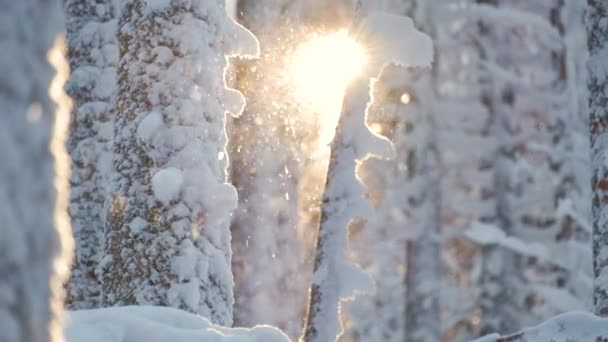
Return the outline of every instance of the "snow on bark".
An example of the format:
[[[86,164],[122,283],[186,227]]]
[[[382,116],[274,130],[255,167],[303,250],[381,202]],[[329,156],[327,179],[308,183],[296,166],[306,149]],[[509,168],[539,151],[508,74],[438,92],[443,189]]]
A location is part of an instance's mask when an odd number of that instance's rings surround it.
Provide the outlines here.
[[[481,300],[486,312],[495,312],[498,316],[482,314],[482,333],[500,329],[504,332],[513,331],[526,322],[536,322],[563,310],[562,304],[555,301],[555,295],[558,291],[576,307],[584,307],[586,294],[585,255],[576,251],[585,248],[586,241],[585,178],[586,158],[579,153],[584,147],[585,134],[581,129],[582,120],[576,114],[580,108],[580,75],[575,64],[581,58],[571,40],[575,36],[580,37],[575,13],[580,14],[582,3],[557,0],[539,3],[524,1],[490,1],[499,7],[477,6],[470,14],[478,18],[473,25],[477,30],[482,29],[480,39],[482,82],[487,90],[481,100],[495,117],[493,129],[499,146],[495,164],[497,177],[495,184],[503,189],[492,193],[497,194],[497,220],[485,220],[475,223],[484,225],[491,230],[502,229],[507,245],[484,244],[485,258],[482,272],[489,275],[481,282],[491,285],[482,287]],[[553,251],[561,249],[562,252],[538,259],[530,256],[530,251],[515,246],[520,244]],[[492,299],[494,295],[509,296],[511,309],[504,305],[496,306],[500,299]],[[508,279],[499,279],[500,275],[507,273],[496,270],[504,266],[516,270]],[[505,256],[514,253],[514,265],[504,264]],[[492,319],[488,324],[483,322],[485,318]],[[503,327],[494,326],[502,321]],[[503,325],[510,322],[511,328]]]
[[[462,231],[476,221],[495,216],[495,204],[488,194],[493,185],[493,169],[488,167],[488,162],[494,158],[496,149],[495,137],[488,128],[491,118],[487,110],[480,104],[479,65],[478,48],[469,40],[477,34],[468,31],[472,3],[468,1],[454,1],[438,4],[428,1],[425,6],[428,19],[423,22],[431,27],[437,55],[430,88],[423,94],[429,104],[425,105],[432,120],[438,165],[420,176],[432,176],[440,179],[440,237],[435,233],[435,238],[440,245],[442,279],[440,292],[441,320],[435,319],[435,326],[441,325],[443,338],[447,340],[462,341],[476,335],[477,323],[479,318],[476,301],[478,293],[475,283],[479,274],[479,248],[462,236]],[[406,323],[408,330],[412,326]]]
[[[63,299],[62,285],[69,270],[69,254],[72,242],[67,214],[69,162],[64,146],[68,120],[69,101],[62,89],[68,73],[68,67],[64,57],[63,42],[59,37],[63,22],[61,1],[24,0],[15,2],[3,2],[0,14],[0,99],[2,115],[0,115],[0,146],[3,162],[0,168],[0,219],[2,223],[0,243],[0,341],[62,342],[61,328]]]
[[[546,8],[518,8],[516,3],[510,2],[494,1],[494,6],[477,6],[478,22],[485,90],[480,101],[486,105],[493,118],[492,129],[497,140],[497,149],[492,165],[494,169],[494,184],[492,193],[496,208],[495,216],[485,222],[498,227],[508,236],[515,236],[530,241],[547,231],[555,231],[558,222],[553,216],[559,199],[556,194],[557,184],[556,170],[561,168],[562,161],[553,144],[562,137],[563,114],[555,109],[561,107],[556,99],[562,95],[564,89],[559,66],[555,67],[557,57],[562,55],[563,47],[558,29],[550,24]],[[505,332],[519,329],[526,320],[519,312],[525,312],[531,320],[536,321],[537,294],[524,285],[530,281],[525,274],[533,268],[528,259],[498,245],[483,245],[481,306],[482,314],[481,333],[496,331]],[[504,302],[504,298],[511,298],[508,305],[498,304]],[[530,48],[531,44],[543,47],[538,49]],[[550,240],[545,235],[541,240]]]
[[[430,113],[429,103],[432,97],[432,81],[429,73],[419,75],[409,94],[417,100],[412,105],[413,109],[407,112],[407,139],[399,139],[401,146],[406,145],[401,160],[406,166],[403,183],[410,187],[405,192],[407,199],[402,202],[406,207],[403,212],[408,213],[407,226],[409,230],[406,246],[406,326],[405,341],[436,341],[441,339],[441,326],[439,312],[439,296],[441,281],[441,269],[439,249],[439,235],[441,211],[440,174],[438,166],[437,131]]]
[[[418,143],[410,133],[410,120],[414,121],[418,119],[418,106],[402,103],[400,98],[404,93],[416,98],[412,86],[419,74],[416,70],[396,67],[387,67],[375,85],[373,97],[374,101],[368,111],[368,124],[376,131],[390,139],[395,147],[397,156],[392,160],[373,158],[366,159],[357,170],[357,174],[361,181],[368,186],[366,195],[378,209],[374,218],[351,228],[349,236],[350,247],[354,255],[354,260],[372,277],[376,284],[376,292],[372,295],[362,296],[355,301],[348,303],[346,314],[348,322],[345,340],[350,336],[358,341],[403,341],[405,337],[405,288],[404,275],[406,259],[406,238],[411,231],[408,227],[405,204],[409,195],[417,193],[419,183],[408,180],[406,162],[408,151],[415,150]],[[405,141],[417,142],[406,146]]]
[[[68,321],[65,332],[67,342],[168,342],[194,342],[289,342],[289,338],[277,329],[269,326],[257,326],[250,329],[238,328],[230,328],[214,325],[206,318],[190,313],[172,308],[147,306],[129,306],[125,307],[106,308],[93,310],[82,310],[69,312]]]
[[[231,256],[229,222],[237,201],[235,188],[226,183],[228,158],[226,154],[225,111],[230,110],[240,114],[245,100],[234,91],[226,88],[224,76],[228,56],[256,56],[260,51],[253,35],[228,17],[223,0],[163,1],[130,0],[124,2],[118,25],[120,61],[118,68],[118,91],[114,129],[114,159],[116,191],[113,195],[107,231],[107,256],[103,263],[103,305],[153,304],[179,308],[202,315],[215,323],[227,325],[232,323],[233,281],[230,265]]]
[[[394,143],[397,157],[389,161],[370,159],[358,169],[358,176],[378,186],[371,178],[374,174],[378,178],[375,182],[382,182],[385,194],[376,219],[369,221],[373,226],[359,228],[364,236],[356,247],[359,253],[360,245],[379,244],[377,253],[366,262],[377,285],[376,294],[356,300],[350,307],[355,308],[367,301],[384,303],[385,308],[373,308],[375,314],[361,312],[351,324],[351,331],[355,332],[360,340],[438,341],[441,337],[441,326],[439,314],[439,295],[441,274],[438,236],[441,216],[438,159],[436,147],[436,131],[431,108],[434,102],[433,75],[427,70],[394,67],[385,69],[381,78],[375,83],[374,104],[383,108],[383,113],[374,113],[374,106],[370,107],[367,115],[376,114],[367,120],[375,127],[385,124],[381,131]],[[418,10],[412,11],[418,27],[430,31],[430,18],[425,17],[425,4],[418,2],[412,6]],[[405,275],[390,272],[405,264]],[[403,260],[388,257],[397,252],[403,254]],[[391,237],[373,237],[381,232]],[[399,308],[404,308],[404,312],[398,313]],[[351,236],[351,241],[357,238]]]
[[[74,102],[73,113],[71,119],[68,149],[72,159],[70,214],[75,242],[75,256],[70,279],[67,285],[66,306],[71,309],[86,309],[99,307],[101,298],[101,285],[99,281],[98,266],[103,254],[103,248],[105,212],[105,201],[108,196],[109,173],[111,169],[112,111],[112,99],[116,86],[116,65],[118,61],[118,48],[116,42],[116,7],[113,0],[64,0],[64,7],[67,17],[67,30],[68,58],[72,72],[66,88]]]
[[[495,332],[505,333],[519,329],[516,313],[520,304],[520,298],[516,297],[511,300],[510,296],[519,295],[513,292],[516,282],[520,281],[521,273],[516,265],[519,260],[516,254],[508,250],[504,250],[500,245],[491,244],[481,247],[480,293],[479,297],[480,315],[480,332],[484,334]],[[483,222],[497,227],[507,235],[513,234],[509,203],[507,198],[511,180],[509,176],[510,148],[510,132],[504,130],[506,108],[513,104],[513,91],[509,83],[505,84],[495,79],[494,74],[489,72],[482,79],[482,85],[485,89],[481,92],[480,101],[486,108],[491,118],[490,129],[496,140],[495,153],[489,161],[492,169],[492,181],[488,193],[494,210],[492,215],[482,218]],[[498,44],[505,44],[504,28],[489,23],[489,19],[498,20],[506,15],[499,9],[483,5],[476,8],[481,11],[478,27],[478,34],[481,42],[479,51],[481,63],[498,63],[497,59],[504,56],[502,48],[495,53]],[[493,5],[498,6],[500,1],[493,1]],[[502,96],[509,93],[511,97]]]
[[[412,113],[406,114],[410,137],[401,141],[405,146],[405,159],[401,159],[407,169],[406,176],[413,187],[408,194],[405,211],[410,213],[408,224],[412,229],[407,237],[406,252],[406,327],[405,340],[415,342],[428,342],[441,340],[442,332],[439,297],[442,281],[442,272],[440,248],[440,235],[442,211],[441,175],[437,123],[441,119],[434,116],[434,105],[439,84],[438,75],[439,70],[435,67],[431,72],[422,73],[415,78],[408,95],[413,108]],[[434,7],[428,2],[417,2],[416,18],[420,20],[418,25],[432,36],[436,36],[436,25],[432,14]],[[435,66],[439,60],[435,59]]]
[[[340,118],[332,144],[328,174],[321,209],[321,218],[314,262],[314,271],[306,327],[302,340],[308,342],[324,342],[336,340],[342,332],[339,316],[341,302],[359,292],[370,292],[373,288],[372,280],[355,265],[346,259],[346,255],[348,242],[346,228],[355,216],[366,218],[373,216],[373,208],[362,198],[363,188],[356,176],[357,165],[370,154],[382,157],[394,157],[394,150],[388,141],[372,133],[367,126],[367,109],[371,101],[370,90],[370,79],[376,77],[385,66],[391,63],[407,66],[428,67],[432,60],[432,41],[427,36],[416,30],[411,19],[394,15],[382,14],[370,14],[362,23],[356,37],[367,51],[371,51],[369,63],[359,77],[353,81],[347,89]]]
[[[588,46],[590,55],[588,64],[589,118],[591,137],[591,157],[593,197],[592,201],[593,221],[593,258],[594,280],[594,305],[596,314],[603,316],[608,316],[608,128],[608,6],[608,1],[602,0],[589,0],[586,21],[588,37]]]

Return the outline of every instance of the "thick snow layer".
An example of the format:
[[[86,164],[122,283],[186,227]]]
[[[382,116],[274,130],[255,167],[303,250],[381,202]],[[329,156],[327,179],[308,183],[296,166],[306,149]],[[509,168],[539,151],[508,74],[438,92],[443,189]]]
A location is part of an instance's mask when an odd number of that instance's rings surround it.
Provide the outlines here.
[[[604,341],[608,336],[608,319],[599,317],[587,312],[572,312],[559,315],[537,326],[525,329],[520,333],[505,337],[501,337],[496,334],[489,335],[476,340],[473,342],[521,341],[530,342],[581,342]]]
[[[170,2],[170,0],[146,0],[147,4],[147,5],[150,10],[157,11],[161,10],[169,6]]]
[[[228,88],[225,81],[228,58],[232,56],[253,57],[259,53],[258,43],[254,35],[228,17],[223,0],[195,0],[181,1],[147,0],[126,2],[122,8],[118,28],[118,40],[122,43],[116,103],[125,110],[116,112],[114,143],[115,150],[114,163],[120,170],[116,174],[115,204],[124,207],[109,214],[121,213],[108,220],[112,225],[107,234],[107,250],[112,251],[112,258],[107,260],[103,293],[104,306],[141,304],[177,307],[205,316],[215,323],[230,325],[233,319],[233,281],[230,266],[231,253],[229,223],[238,199],[234,187],[227,183],[226,112],[241,113],[244,101],[241,94]]]
[[[407,17],[376,13],[365,18],[357,34],[357,39],[368,52],[369,63],[364,74],[350,84],[345,97],[340,119],[331,148],[331,156],[326,187],[323,197],[322,216],[316,253],[311,300],[305,336],[305,341],[324,342],[335,340],[342,332],[339,316],[341,302],[359,293],[368,293],[374,291],[373,280],[360,269],[346,258],[348,240],[346,230],[353,217],[373,218],[373,209],[369,203],[363,199],[363,187],[356,175],[356,170],[361,161],[372,155],[376,155],[388,158],[394,157],[395,151],[388,140],[371,132],[367,124],[367,112],[372,100],[370,87],[386,65],[391,64],[416,67],[426,67],[431,65],[433,55],[432,40],[426,35],[415,28],[412,20]]]
[[[200,316],[176,309],[165,307],[141,306],[129,306],[91,310],[72,311],[68,314],[65,334],[67,342],[289,342],[289,337],[273,327],[263,326],[254,327],[250,329],[236,328],[226,328],[213,325],[206,319]]]
[[[235,19],[237,15],[237,0],[226,0],[226,11],[231,18]]]
[[[368,69],[375,77],[379,72],[386,64],[394,64],[413,67],[430,67],[433,60],[433,43],[430,37],[416,29],[412,20],[408,17],[395,15],[384,13],[373,13],[366,18],[362,23],[357,36],[357,40],[364,45],[368,53],[369,63]]]
[[[152,186],[156,199],[166,204],[177,198],[181,190],[184,181],[182,172],[176,168],[169,168],[158,171],[152,178]]]
[[[154,111],[144,117],[140,123],[137,130],[137,136],[140,141],[144,142],[148,142],[158,130],[164,127],[164,122],[161,113],[157,111]]]

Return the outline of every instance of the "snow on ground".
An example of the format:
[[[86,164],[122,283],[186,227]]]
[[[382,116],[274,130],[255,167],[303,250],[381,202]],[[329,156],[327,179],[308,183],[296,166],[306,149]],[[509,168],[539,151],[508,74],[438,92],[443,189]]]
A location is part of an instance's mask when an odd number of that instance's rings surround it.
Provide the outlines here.
[[[472,342],[489,342],[510,341],[514,342],[518,341],[525,342],[581,342],[608,341],[608,319],[599,317],[587,312],[580,311],[561,314],[535,327],[525,329],[520,333],[509,336],[501,337],[496,334],[486,336]]]
[[[67,342],[290,342],[289,338],[276,328],[265,326],[258,326],[250,329],[238,328],[226,328],[213,325],[206,319],[200,316],[176,309],[165,307],[140,306],[121,307],[74,311],[68,313],[65,332]]]

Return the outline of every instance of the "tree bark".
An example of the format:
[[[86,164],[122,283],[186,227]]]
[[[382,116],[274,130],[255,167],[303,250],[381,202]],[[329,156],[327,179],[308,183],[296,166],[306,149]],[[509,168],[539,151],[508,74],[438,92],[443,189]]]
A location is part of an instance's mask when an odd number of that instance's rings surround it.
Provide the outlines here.
[[[352,288],[368,280],[357,272],[363,272],[346,259],[347,237],[347,228],[352,218],[358,215],[365,216],[364,212],[371,209],[365,205],[362,198],[361,185],[355,177],[356,162],[368,153],[362,149],[361,139],[366,139],[365,133],[371,135],[366,126],[364,113],[370,100],[368,77],[361,77],[352,82],[347,91],[335,137],[331,145],[329,168],[321,208],[321,217],[314,261],[313,278],[303,342],[323,342],[335,340],[343,333],[339,315],[341,302],[345,297],[352,296]],[[357,284],[348,284],[353,281]]]
[[[130,0],[124,3],[119,23],[118,39],[120,48],[115,124],[114,161],[117,188],[112,198],[107,231],[107,252],[110,256],[104,260],[103,291],[104,305],[161,305],[179,308],[202,315],[214,323],[229,326],[233,319],[233,281],[230,264],[231,258],[229,220],[237,201],[235,188],[226,183],[228,160],[226,150],[225,111],[239,114],[244,104],[240,94],[226,88],[224,76],[228,55],[257,49],[257,42],[250,33],[230,20],[221,1],[187,0],[158,1]]]
[[[588,35],[589,61],[589,69],[588,80],[591,145],[592,188],[593,192],[592,206],[593,218],[593,258],[594,280],[594,306],[596,314],[604,317],[608,316],[608,165],[607,161],[608,151],[608,62],[608,26],[606,22],[608,18],[608,0],[589,0],[586,22]]]
[[[64,7],[67,14],[67,27],[68,57],[72,73],[66,88],[74,103],[68,146],[72,161],[70,213],[75,242],[75,257],[70,280],[67,285],[67,293],[66,304],[69,309],[92,309],[100,306],[101,296],[101,286],[98,271],[99,262],[103,255],[103,247],[105,220],[105,202],[108,195],[109,174],[111,162],[112,118],[112,100],[116,85],[116,66],[118,59],[118,50],[115,33],[116,25],[116,9],[112,0],[64,0]]]

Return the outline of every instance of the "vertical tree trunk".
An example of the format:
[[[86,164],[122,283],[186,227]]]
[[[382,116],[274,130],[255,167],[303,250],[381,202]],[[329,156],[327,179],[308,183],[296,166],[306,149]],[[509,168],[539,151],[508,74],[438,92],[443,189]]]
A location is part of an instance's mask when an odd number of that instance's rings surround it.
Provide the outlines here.
[[[0,60],[0,151],[3,162],[0,168],[0,223],[0,288],[3,296],[0,302],[0,341],[23,342],[58,342],[63,340],[61,323],[62,305],[62,285],[69,269],[69,253],[72,247],[67,213],[69,164],[64,145],[68,119],[69,101],[62,90],[68,71],[59,34],[63,28],[61,1],[22,0],[24,1],[2,1],[0,13],[0,49],[2,53]]]
[[[509,333],[518,329],[517,316],[517,310],[512,307],[518,304],[513,301],[515,279],[519,277],[516,266],[516,257],[512,251],[507,250],[499,244],[491,244],[482,247],[482,252],[480,286],[480,306],[481,314],[480,331],[482,335],[496,332],[503,333]],[[508,111],[504,108],[513,105],[513,90],[509,89],[510,85],[505,85],[497,81],[492,75],[488,73],[482,84],[483,90],[480,100],[490,114],[492,125],[491,131],[497,142],[494,158],[491,162],[493,171],[493,184],[488,193],[494,206],[494,213],[481,219],[485,223],[495,226],[508,235],[513,233],[509,203],[507,196],[510,188],[509,161],[513,153],[510,147],[509,133],[505,129],[505,118],[503,117]],[[502,28],[491,26],[486,20],[480,20],[479,25],[479,36],[485,43],[480,44],[481,61],[489,63],[495,62],[495,44],[499,43],[496,34]],[[501,0],[478,0],[477,3],[481,5],[499,6]]]
[[[347,242],[347,227],[354,216],[366,216],[371,209],[361,197],[362,193],[361,185],[355,177],[356,162],[368,153],[363,147],[371,134],[366,126],[364,114],[370,99],[368,77],[360,77],[352,83],[347,91],[335,137],[332,143],[328,173],[321,209],[321,219],[314,260],[314,272],[303,342],[323,342],[336,340],[342,333],[342,329],[339,315],[341,301],[350,296],[357,290],[366,291],[371,287],[370,280],[354,265],[346,259]]]
[[[298,1],[254,0],[240,0],[238,10],[240,21],[256,34],[264,51],[260,60],[240,61],[236,73],[237,83],[248,100],[246,113],[240,117],[232,119],[230,129],[231,179],[239,194],[239,207],[234,216],[231,228],[234,257],[232,263],[235,280],[235,326],[248,326],[264,324],[277,326],[295,339],[301,333],[309,280],[304,263],[304,253],[305,243],[298,233],[298,199],[306,195],[299,193],[299,185],[306,157],[304,137],[315,129],[310,120],[314,116],[303,113],[295,104],[296,99],[286,91],[291,87],[283,83],[280,73],[290,67],[288,56],[301,29],[292,13],[286,9],[288,3],[292,5]]]
[[[226,182],[227,174],[225,111],[240,113],[244,103],[240,93],[225,88],[224,72],[227,64],[226,56],[240,53],[246,55],[258,53],[257,41],[251,34],[228,18],[223,1],[185,0],[159,1],[129,0],[124,3],[119,25],[120,62],[118,69],[118,93],[116,109],[114,149],[117,189],[110,209],[107,236],[107,250],[111,258],[104,259],[103,299],[105,305],[149,304],[176,307],[199,314],[218,324],[232,325],[233,281],[230,265],[231,257],[229,224],[231,212],[236,206],[236,190]]]
[[[438,152],[435,140],[436,129],[428,117],[418,118],[418,122],[410,122],[412,131],[422,131],[420,140],[412,140],[421,145],[409,149],[407,158],[408,178],[417,178],[414,182],[419,183],[418,191],[410,193],[408,197],[409,211],[411,215],[407,225],[416,230],[409,238],[407,243],[406,287],[406,341],[419,342],[441,341],[441,318],[439,312],[439,295],[441,287],[441,261],[439,243],[441,208],[440,178],[441,173],[438,163]],[[417,93],[418,98],[422,101],[428,101],[427,95]]]
[[[493,118],[486,107],[481,103],[483,88],[480,83],[479,48],[471,38],[479,38],[478,22],[469,17],[475,13],[476,1],[447,1],[443,3],[432,6],[431,17],[433,21],[436,53],[436,65],[434,69],[431,102],[428,107],[432,109],[438,149],[439,166],[436,171],[441,182],[441,230],[440,247],[442,259],[442,296],[445,300],[441,302],[442,338],[446,340],[466,341],[477,336],[481,317],[478,305],[481,247],[466,237],[466,231],[480,223],[494,221],[496,214],[496,203],[493,197],[495,187],[493,161],[496,157],[496,137],[493,130]],[[454,6],[457,2],[463,6]]]
[[[442,171],[440,167],[440,161],[438,141],[438,128],[435,122],[441,118],[435,116],[433,105],[437,100],[438,66],[441,56],[436,55],[432,71],[422,75],[413,86],[414,91],[408,95],[416,101],[411,104],[420,106],[419,111],[408,119],[409,128],[417,138],[405,143],[414,147],[407,149],[406,164],[408,178],[420,186],[409,194],[407,202],[408,210],[411,214],[409,225],[415,225],[413,234],[408,239],[407,245],[406,292],[406,341],[419,342],[441,341],[442,332],[439,297],[442,284],[440,243],[442,208],[441,197],[441,187]],[[433,6],[430,1],[417,1],[414,17],[419,20],[418,27],[422,27],[431,37],[437,38],[435,23],[433,19]]]
[[[115,36],[116,25],[114,0],[65,0],[64,5],[67,16],[67,26],[68,56],[72,72],[66,88],[74,103],[68,147],[72,160],[71,191],[70,213],[75,242],[75,257],[70,280],[67,285],[67,307],[71,309],[90,309],[100,306],[101,292],[98,271],[99,261],[103,256],[104,223],[105,219],[104,204],[108,196],[107,185],[110,181],[109,174],[111,163],[112,115],[112,97],[116,87],[116,66],[118,59],[118,49]]]
[[[531,243],[543,244],[551,250],[559,241],[569,239],[576,230],[581,231],[580,224],[564,213],[563,202],[577,191],[573,186],[575,181],[570,164],[571,149],[577,133],[574,127],[567,128],[568,108],[566,49],[563,42],[565,29],[561,16],[564,1],[557,0],[538,3],[523,1],[491,1],[496,7],[483,8],[487,17],[480,20],[480,40],[485,41],[481,50],[484,63],[493,67],[484,69],[486,92],[482,99],[494,117],[494,135],[499,139],[495,162],[495,179],[494,196],[497,209],[495,219],[487,221],[502,230],[508,237]],[[563,288],[566,281],[565,271],[558,260],[539,260],[522,251],[514,252],[506,244],[500,243],[484,246],[482,282],[489,285],[482,288],[482,311],[489,313],[482,316],[482,333],[498,332],[506,333],[518,330],[526,323],[535,323],[559,311],[539,287]],[[518,19],[496,25],[492,20],[494,10],[498,16],[509,16]],[[509,297],[508,305],[501,304]],[[538,48],[529,48],[534,43]],[[485,324],[486,317],[491,324]]]
[[[594,283],[594,301],[595,313],[601,316],[608,316],[608,178],[608,61],[608,14],[608,0],[589,0],[587,18],[588,46],[590,52],[588,81],[592,163],[592,176],[593,198],[592,202],[593,220],[593,253]]]
[[[441,325],[439,317],[439,292],[441,284],[439,245],[440,210],[439,205],[439,173],[434,146],[435,133],[430,115],[433,95],[430,72],[411,68],[389,67],[375,85],[374,104],[368,112],[370,125],[390,139],[395,146],[397,157],[392,160],[368,159],[358,170],[358,175],[370,186],[368,197],[374,199],[378,207],[377,219],[363,224],[352,231],[350,236],[356,261],[375,279],[377,291],[374,295],[364,296],[348,305],[349,335],[357,341],[379,340],[388,341],[439,341],[441,334]],[[428,34],[431,28],[430,18],[423,13],[428,4],[423,1],[386,0],[382,1],[359,1],[359,11],[363,14],[378,10],[406,14],[413,18],[417,27]]]

